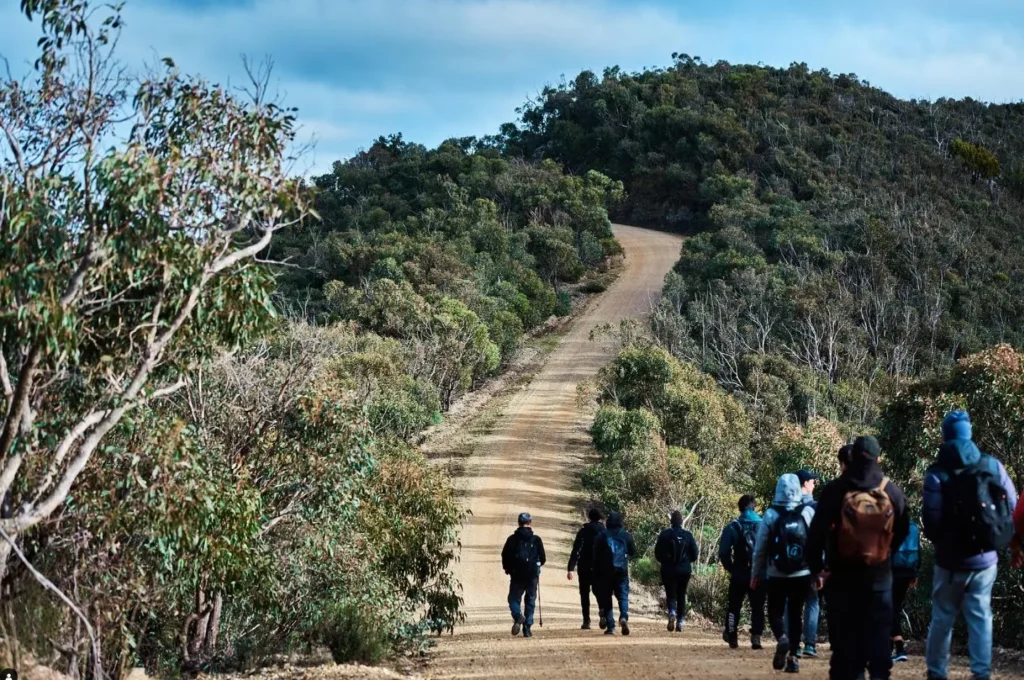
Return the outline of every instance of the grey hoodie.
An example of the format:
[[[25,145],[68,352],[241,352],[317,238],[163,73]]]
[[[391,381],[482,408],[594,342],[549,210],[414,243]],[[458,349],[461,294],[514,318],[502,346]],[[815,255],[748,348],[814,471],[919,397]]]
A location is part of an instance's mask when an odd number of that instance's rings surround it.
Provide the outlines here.
[[[798,477],[793,474],[783,474],[777,484],[772,506],[765,513],[758,532],[753,559],[752,574],[761,573],[767,561],[767,572],[768,578],[792,578],[810,575],[810,570],[808,569],[789,574],[780,573],[769,560],[768,552],[771,541],[771,532],[780,516],[777,508],[790,510],[801,505],[802,501],[802,492]],[[809,505],[804,505],[801,515],[809,528],[814,516],[814,508]]]

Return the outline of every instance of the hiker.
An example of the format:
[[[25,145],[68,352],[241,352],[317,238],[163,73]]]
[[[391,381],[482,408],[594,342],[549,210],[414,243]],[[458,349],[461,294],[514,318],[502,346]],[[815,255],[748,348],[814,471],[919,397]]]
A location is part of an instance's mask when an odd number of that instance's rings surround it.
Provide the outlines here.
[[[957,615],[962,612],[967,624],[970,666],[974,679],[990,678],[992,650],[992,621],[991,594],[997,571],[997,553],[1011,542],[1013,534],[1013,510],[1017,503],[1016,491],[1002,464],[993,457],[982,453],[972,440],[972,426],[968,412],[957,410],[947,414],[942,423],[942,443],[935,463],[925,472],[922,517],[924,533],[935,545],[936,552],[932,596],[932,617],[926,644],[926,659],[929,678],[937,680],[947,678],[952,630]]]
[[[628,618],[628,607],[629,587],[628,562],[635,554],[635,545],[632,535],[623,529],[623,518],[620,512],[611,512],[608,516],[605,530],[595,539],[593,563],[595,580],[599,589],[599,605],[606,617],[606,635],[615,635],[615,622],[612,607],[612,595],[617,601],[620,615],[619,624],[623,635],[629,635]]]
[[[803,606],[811,579],[806,555],[808,531],[816,510],[811,506],[802,504],[799,479],[793,474],[783,474],[778,481],[772,506],[766,511],[758,532],[753,559],[751,589],[756,589],[760,583],[758,577],[767,562],[769,622],[777,642],[772,664],[774,669],[794,673],[799,673],[799,663],[795,653],[800,647]],[[783,619],[788,604],[788,625]]]
[[[847,467],[848,467],[852,450],[852,444],[846,444],[839,449],[837,457],[838,459],[840,470],[840,474],[845,473]]]
[[[541,568],[547,562],[542,539],[532,531],[532,516],[527,512],[522,512],[518,517],[518,528],[506,541],[502,551],[502,565],[506,574],[510,576],[508,603],[513,620],[512,635],[517,636],[522,629],[523,637],[532,637],[533,617],[537,599],[539,577]],[[525,615],[520,607],[525,594]]]
[[[893,606],[892,641],[892,662],[904,662],[908,660],[905,650],[902,627],[904,605],[909,591],[917,586],[920,566],[920,539],[918,525],[911,521],[907,536],[892,557],[893,586],[892,591]]]
[[[583,620],[582,630],[591,630],[590,607],[590,596],[592,589],[596,599],[600,602],[600,597],[594,580],[593,563],[594,542],[596,538],[605,528],[602,522],[602,513],[596,508],[591,508],[588,512],[589,522],[583,525],[577,532],[569,558],[567,578],[571,581],[575,570],[577,574]],[[606,625],[604,613],[599,604],[599,625],[602,630]]]
[[[683,528],[683,517],[679,509],[671,512],[671,526],[662,531],[657,539],[655,547],[655,558],[661,565],[661,573],[662,583],[665,589],[668,612],[667,628],[669,632],[677,631],[682,632],[686,613],[686,593],[692,573],[692,564],[698,557],[698,547],[692,533]]]
[[[802,638],[804,643],[803,650],[797,649],[796,654],[798,658],[803,656],[814,658],[818,656],[816,647],[820,613],[819,593],[812,582],[808,589],[804,605],[804,625]],[[801,485],[801,503],[817,507],[813,495],[817,480],[821,479],[820,475],[807,469],[802,469],[795,473]]]
[[[872,680],[884,680],[890,677],[892,662],[890,647],[893,616],[891,555],[907,536],[909,523],[904,494],[898,486],[886,479],[879,464],[881,449],[875,437],[863,436],[855,439],[844,474],[823,488],[809,534],[808,557],[818,590],[824,588],[831,645],[830,680],[850,680],[862,678],[866,668]]]
[[[730,575],[726,621],[723,637],[732,649],[738,648],[738,627],[744,599],[749,600],[751,612],[751,647],[755,650],[762,650],[761,639],[765,625],[765,609],[767,593],[767,572],[765,568],[757,574],[757,588],[751,588],[753,558],[757,535],[763,518],[755,512],[755,501],[752,495],[742,495],[738,504],[740,515],[723,529],[719,545],[719,558],[723,566]]]

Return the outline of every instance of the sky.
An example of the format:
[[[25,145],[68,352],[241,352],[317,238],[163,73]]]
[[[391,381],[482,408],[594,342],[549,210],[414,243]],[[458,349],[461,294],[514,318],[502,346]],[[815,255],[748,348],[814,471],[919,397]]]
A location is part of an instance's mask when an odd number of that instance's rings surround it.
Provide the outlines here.
[[[495,133],[501,123],[516,119],[515,109],[546,86],[590,68],[596,72],[615,64],[628,71],[669,65],[673,51],[701,57],[705,62],[760,63],[781,67],[796,61],[837,73],[852,73],[899,96],[910,98],[968,97],[999,103],[1024,100],[1024,3],[1019,0],[521,0],[127,0],[119,52],[128,65],[139,66],[170,56],[182,70],[217,82],[243,84],[242,56],[274,60],[272,86],[288,105],[298,107],[301,140],[315,143],[303,161],[304,172],[317,173],[369,146],[378,136],[401,132],[405,139],[433,146],[448,138]],[[15,0],[6,0],[0,8],[0,54],[8,59],[15,75],[26,72],[39,31],[19,14]]]

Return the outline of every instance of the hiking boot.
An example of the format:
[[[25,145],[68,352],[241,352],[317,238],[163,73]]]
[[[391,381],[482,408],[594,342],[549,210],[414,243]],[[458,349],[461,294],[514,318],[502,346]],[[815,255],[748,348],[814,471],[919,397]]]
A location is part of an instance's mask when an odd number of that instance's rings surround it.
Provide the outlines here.
[[[799,663],[798,659],[794,656],[789,656],[785,668],[785,673],[799,673]]]
[[[674,632],[676,627],[676,619],[674,615],[670,613],[668,618],[667,627],[668,632]]]
[[[515,621],[512,627],[511,632],[512,636],[518,636],[525,621],[525,619],[520,615]]]
[[[804,657],[813,658],[817,658],[818,656],[815,646],[809,644],[804,646],[803,655]]]
[[[683,633],[684,625],[684,619],[681,618],[676,620],[676,631],[681,633],[682,631]]]
[[[604,634],[607,635],[615,635],[614,627],[607,627],[605,630]]]
[[[773,658],[772,665],[775,670],[782,670],[786,664],[786,660],[790,647],[788,639],[786,636],[782,636],[777,643],[775,652]]]
[[[599,618],[599,628],[604,631],[607,627],[607,621],[606,616],[602,612]]]
[[[729,643],[728,642],[730,641],[728,629],[724,629],[722,635],[723,642]]]
[[[526,638],[532,637],[532,629],[531,631],[532,626],[526,624],[523,628],[523,637]]]
[[[733,633],[727,634],[727,641],[731,649],[736,649],[739,647],[738,640],[738,631]]]
[[[590,630],[591,628],[591,623],[589,620],[585,620],[581,626],[581,630]]]
[[[627,637],[630,633],[627,619],[621,618],[620,617],[619,624],[623,635]]]
[[[761,642],[761,636],[752,634],[750,639],[751,643],[752,650],[762,650],[763,648]]]

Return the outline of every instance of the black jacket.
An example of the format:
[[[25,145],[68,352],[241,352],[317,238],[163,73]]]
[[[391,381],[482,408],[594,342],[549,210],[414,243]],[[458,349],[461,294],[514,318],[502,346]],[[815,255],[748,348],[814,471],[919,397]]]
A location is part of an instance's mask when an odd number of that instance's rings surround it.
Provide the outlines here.
[[[621,537],[625,541],[627,550],[627,555],[630,559],[635,556],[635,544],[632,535],[627,531],[621,528],[607,528],[594,540],[593,573],[596,579],[607,579],[614,576],[611,550],[606,540],[609,535]]]
[[[661,565],[661,574],[687,575],[692,573],[692,562],[698,558],[698,547],[692,533],[680,527],[669,527],[661,532],[655,544],[655,557]],[[677,537],[681,537],[683,544],[683,552],[679,563],[674,562],[674,544]]]
[[[584,524],[577,532],[569,559],[567,571],[572,572],[577,569],[581,578],[591,577],[593,565],[593,552],[595,539],[605,528],[601,521],[594,521]]]
[[[809,530],[806,552],[812,573],[819,573],[825,570],[825,561],[833,578],[866,579],[876,583],[889,581],[891,575],[891,561],[872,567],[846,561],[839,555],[837,547],[837,530],[841,519],[842,503],[847,492],[857,490],[868,490],[877,488],[885,475],[876,461],[860,458],[850,465],[842,476],[826,485],[821,493],[813,520]],[[890,480],[886,486],[886,492],[890,499],[895,513],[892,552],[897,550],[909,532],[909,517],[904,494],[900,488]]]
[[[542,540],[539,536],[535,535],[531,527],[519,527],[513,534],[508,537],[502,551],[502,565],[504,572],[515,580],[522,580],[525,576],[517,572],[516,555],[521,541],[530,540],[535,542],[538,558],[541,565],[545,564],[546,556]],[[536,576],[530,575],[531,580]]]

